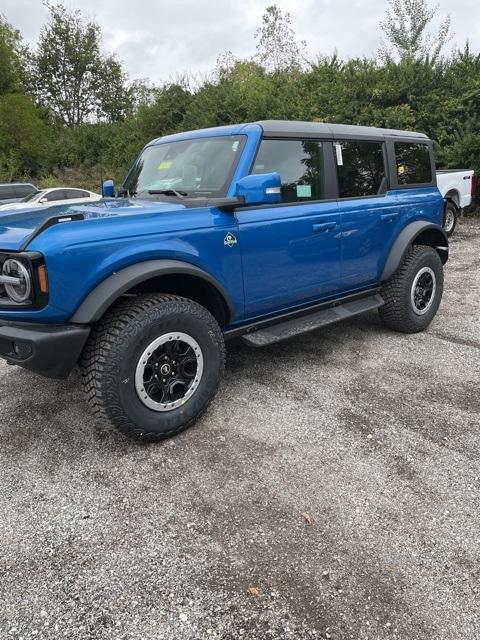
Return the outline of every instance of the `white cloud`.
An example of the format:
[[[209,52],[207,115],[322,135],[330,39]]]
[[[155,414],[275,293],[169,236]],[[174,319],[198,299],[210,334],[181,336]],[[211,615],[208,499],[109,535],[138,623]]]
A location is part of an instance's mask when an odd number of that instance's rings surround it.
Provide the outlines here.
[[[97,20],[102,27],[106,52],[115,52],[124,65],[131,78],[148,78],[157,84],[182,73],[205,74],[213,68],[219,54],[230,49],[237,57],[251,57],[255,52],[254,34],[265,8],[276,0],[245,0],[241,3],[216,0],[178,0],[174,3],[170,0],[139,0],[130,3],[114,0],[63,0],[68,8],[79,8],[84,14]],[[307,40],[309,56],[332,54],[336,49],[341,57],[369,55],[375,52],[379,45],[381,36],[379,25],[386,8],[386,0],[302,0],[277,0],[276,5],[291,13],[293,25],[299,40]],[[473,50],[479,51],[480,33],[480,13],[478,0],[440,0],[440,16],[451,14],[456,43],[461,46],[469,39]],[[10,23],[20,30],[27,42],[34,43],[48,13],[40,0],[2,0],[1,11]]]

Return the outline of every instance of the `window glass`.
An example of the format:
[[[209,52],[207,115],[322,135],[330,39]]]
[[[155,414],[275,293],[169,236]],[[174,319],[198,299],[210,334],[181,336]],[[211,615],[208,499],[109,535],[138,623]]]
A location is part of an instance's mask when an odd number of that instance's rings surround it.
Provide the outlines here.
[[[22,199],[22,202],[37,201],[41,199],[44,195],[44,191],[39,191],[35,190],[27,196]]]
[[[164,143],[147,147],[137,159],[125,181],[123,186],[132,195],[153,191],[174,191],[191,196],[215,196],[220,197],[225,195],[232,174],[239,158],[245,142],[245,137],[241,135],[190,139]]]
[[[24,185],[15,185],[15,192],[17,197],[22,198],[30,194],[31,193],[36,191],[36,189],[31,185],[26,184]]]
[[[17,197],[13,186],[7,185],[5,186],[1,186],[0,189],[0,199],[14,199]]]
[[[430,183],[432,180],[432,170],[429,149],[426,144],[416,143],[395,143],[395,150],[398,185]]]
[[[66,198],[68,199],[87,198],[89,197],[89,193],[85,191],[77,189],[67,189],[65,190]]]
[[[322,144],[317,141],[283,140],[262,140],[252,171],[255,174],[278,172],[280,176],[282,185],[282,202],[294,202],[323,199],[324,195],[324,176]]]
[[[373,196],[383,192],[386,186],[386,176],[385,163],[382,143],[363,141],[343,141],[335,143],[334,149],[336,153],[339,193],[340,198],[352,197]]]
[[[60,189],[59,189],[46,194],[45,198],[46,197],[47,201],[56,201],[65,199],[65,197],[64,190]]]

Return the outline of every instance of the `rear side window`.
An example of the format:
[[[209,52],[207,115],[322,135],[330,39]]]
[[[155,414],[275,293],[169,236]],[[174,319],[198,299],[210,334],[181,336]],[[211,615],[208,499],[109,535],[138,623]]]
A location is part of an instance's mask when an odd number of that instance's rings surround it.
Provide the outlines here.
[[[21,198],[25,197],[34,191],[35,191],[35,188],[31,185],[26,184],[24,185],[15,185],[14,189],[17,197]]]
[[[336,153],[339,194],[340,198],[371,196],[377,195],[384,192],[386,188],[386,174],[383,143],[359,141],[344,141],[335,143],[334,148]]]
[[[257,174],[273,172],[278,172],[281,179],[282,202],[297,202],[324,199],[324,177],[322,144],[318,141],[304,140],[268,140],[262,140],[253,168],[252,173]]]
[[[395,143],[395,151],[398,185],[420,184],[432,182],[432,170],[429,149],[426,144],[416,143]]]

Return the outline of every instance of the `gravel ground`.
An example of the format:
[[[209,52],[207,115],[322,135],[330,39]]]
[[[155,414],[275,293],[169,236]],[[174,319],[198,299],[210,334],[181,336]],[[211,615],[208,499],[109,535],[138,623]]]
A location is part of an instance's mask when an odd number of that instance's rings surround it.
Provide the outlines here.
[[[196,427],[161,445],[140,446],[95,428],[83,400],[77,376],[59,384],[1,364],[0,457],[0,638],[180,640],[207,638],[377,640],[394,638],[452,640],[480,638],[480,510],[479,419],[480,319],[480,223],[463,219],[455,234],[446,274],[446,292],[438,316],[426,333],[414,336],[394,334],[380,326],[376,313],[259,350],[232,343],[225,380],[215,403]]]

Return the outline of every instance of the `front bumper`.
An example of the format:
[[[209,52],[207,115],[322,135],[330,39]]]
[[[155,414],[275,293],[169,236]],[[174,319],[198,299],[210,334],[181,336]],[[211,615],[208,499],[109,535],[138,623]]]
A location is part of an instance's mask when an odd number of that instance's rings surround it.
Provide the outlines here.
[[[54,325],[12,322],[0,320],[0,357],[6,360],[10,364],[15,364],[50,378],[66,378],[75,366],[79,358],[90,332],[90,325],[68,324]]]

